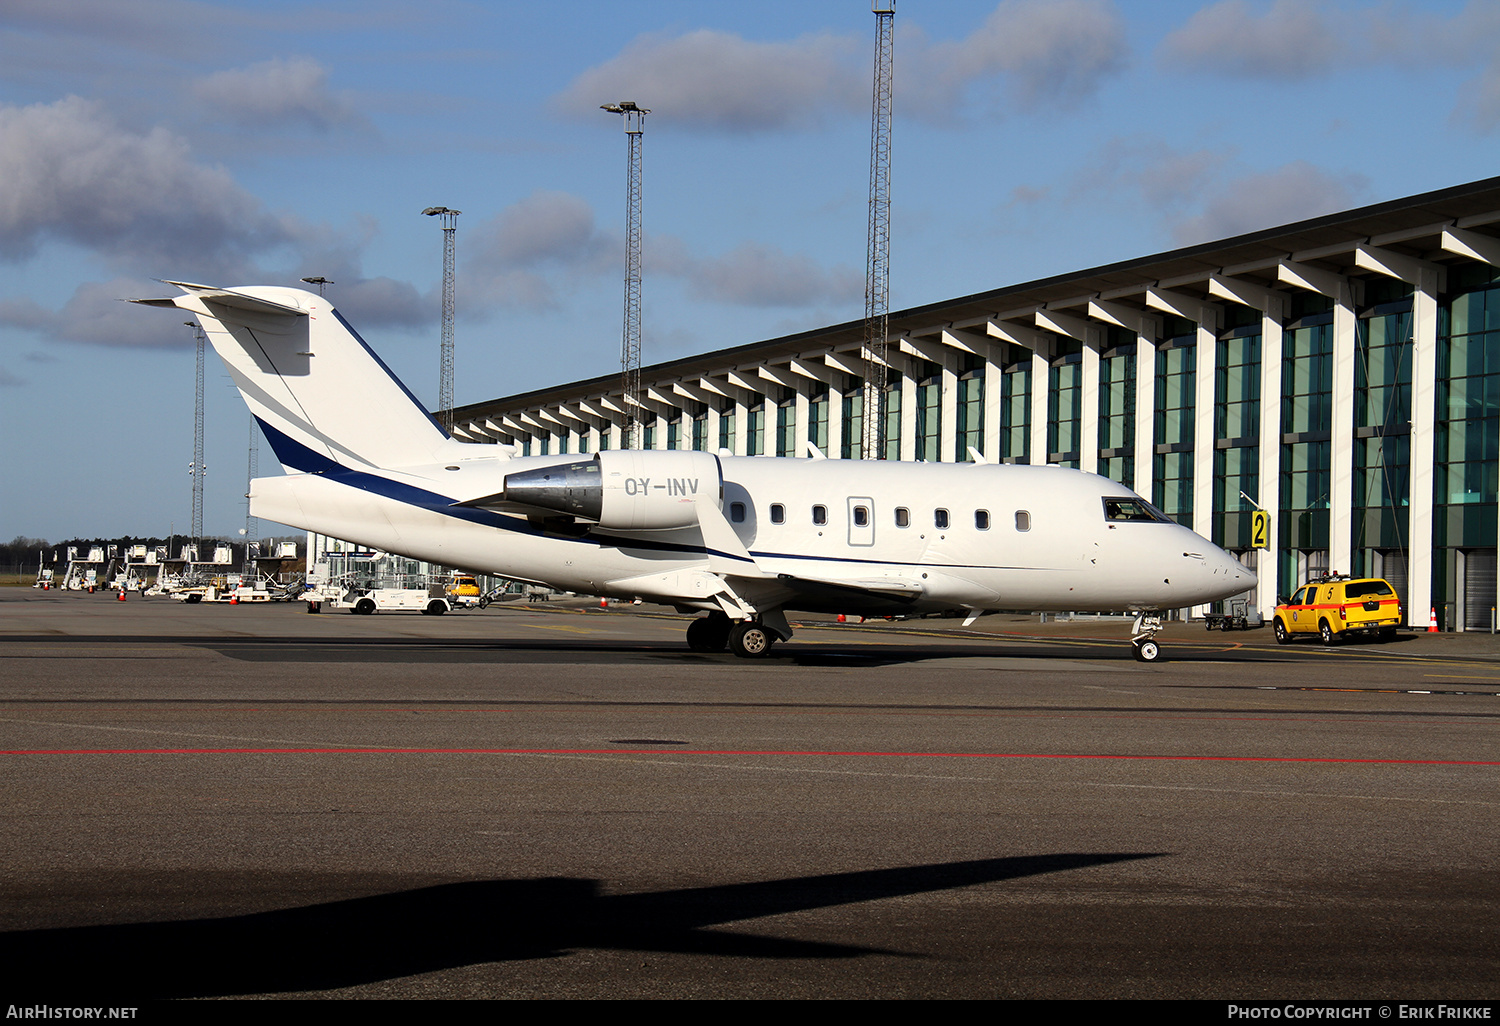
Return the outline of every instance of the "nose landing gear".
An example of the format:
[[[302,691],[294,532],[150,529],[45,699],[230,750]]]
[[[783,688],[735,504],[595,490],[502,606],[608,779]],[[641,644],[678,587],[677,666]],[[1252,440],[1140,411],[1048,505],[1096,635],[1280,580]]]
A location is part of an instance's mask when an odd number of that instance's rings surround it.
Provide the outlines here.
[[[1142,612],[1137,615],[1133,625],[1131,642],[1136,660],[1144,662],[1157,662],[1162,660],[1161,646],[1153,639],[1164,627],[1160,612]]]

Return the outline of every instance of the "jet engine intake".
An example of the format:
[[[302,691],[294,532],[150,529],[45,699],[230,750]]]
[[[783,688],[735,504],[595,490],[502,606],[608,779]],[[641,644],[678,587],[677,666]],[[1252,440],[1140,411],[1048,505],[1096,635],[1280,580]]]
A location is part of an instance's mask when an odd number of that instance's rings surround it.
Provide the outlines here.
[[[669,530],[697,525],[696,501],[702,496],[722,506],[722,470],[715,455],[693,451],[614,450],[597,453],[590,459],[513,473],[504,477],[505,500],[564,514],[614,530]]]

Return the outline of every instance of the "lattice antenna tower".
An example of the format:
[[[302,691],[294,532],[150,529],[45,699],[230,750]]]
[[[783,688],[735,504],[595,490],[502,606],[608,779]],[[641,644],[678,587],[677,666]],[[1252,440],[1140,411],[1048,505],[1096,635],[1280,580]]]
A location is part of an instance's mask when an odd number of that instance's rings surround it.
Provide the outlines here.
[[[442,323],[438,409],[438,419],[444,429],[451,435],[453,426],[454,389],[454,335],[456,268],[456,219],[462,212],[444,207],[430,207],[423,210],[424,215],[442,217],[444,237],[444,265]]]
[[[194,452],[189,471],[192,481],[192,504],[190,536],[195,544],[201,546],[203,531],[202,525],[204,480],[206,469],[204,461],[204,414],[206,337],[200,325],[195,322],[183,322],[193,330],[196,344],[196,375],[194,425]]]
[[[644,118],[651,110],[639,107],[634,101],[623,101],[617,104],[600,105],[602,110],[622,115],[624,128],[628,141],[626,203],[626,265],[621,356],[623,400],[626,412],[623,448],[636,448],[640,443],[638,427],[642,410],[641,395],[642,335],[641,312],[641,230],[642,160]]]
[[[253,488],[253,481],[258,475],[258,454],[259,432],[253,415],[250,419],[248,447],[245,538],[246,542],[246,566],[253,566],[250,555],[252,546],[258,541],[258,519],[252,515],[250,508],[250,494]]]
[[[886,459],[887,348],[889,309],[890,196],[894,0],[873,0],[872,10],[878,22],[874,59],[865,306],[864,386],[862,436],[862,456],[866,459]]]

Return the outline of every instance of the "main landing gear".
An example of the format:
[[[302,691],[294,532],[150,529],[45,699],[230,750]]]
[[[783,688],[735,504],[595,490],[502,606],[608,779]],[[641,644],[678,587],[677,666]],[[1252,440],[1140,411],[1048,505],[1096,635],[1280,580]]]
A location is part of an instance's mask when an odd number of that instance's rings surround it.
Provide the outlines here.
[[[735,655],[744,658],[758,658],[767,654],[774,643],[791,635],[789,630],[785,635],[761,620],[732,621],[722,612],[713,612],[692,621],[687,628],[686,639],[691,650],[698,652],[718,652],[727,649]],[[774,620],[779,611],[773,611],[768,617]]]
[[[686,634],[686,640],[691,650],[697,652],[715,652],[724,650],[732,632],[733,624],[724,613],[714,612],[705,617],[696,618],[690,622]]]
[[[1134,622],[1131,641],[1136,659],[1143,662],[1156,662],[1162,659],[1161,649],[1154,636],[1163,629],[1162,615],[1157,612],[1143,612],[1138,614]]]

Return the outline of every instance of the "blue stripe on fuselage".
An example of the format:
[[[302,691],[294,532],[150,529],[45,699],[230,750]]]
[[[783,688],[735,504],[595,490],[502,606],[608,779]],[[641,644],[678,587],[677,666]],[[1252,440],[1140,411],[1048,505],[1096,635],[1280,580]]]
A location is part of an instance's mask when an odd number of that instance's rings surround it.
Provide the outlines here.
[[[255,418],[276,455],[286,469],[324,477],[350,487],[453,518],[533,537],[546,537],[550,540],[585,544],[600,548],[677,553],[687,558],[709,554],[743,561],[743,557],[697,545],[687,545],[602,535],[571,537],[546,533],[524,518],[471,507],[456,506],[453,498],[367,472],[346,467],[296,441],[263,420]],[[860,559],[843,556],[822,556],[790,553],[750,552],[756,558],[848,563],[875,566],[914,566],[908,561]],[[932,569],[951,570],[979,569],[984,570],[1046,570],[1060,568],[933,564]]]

